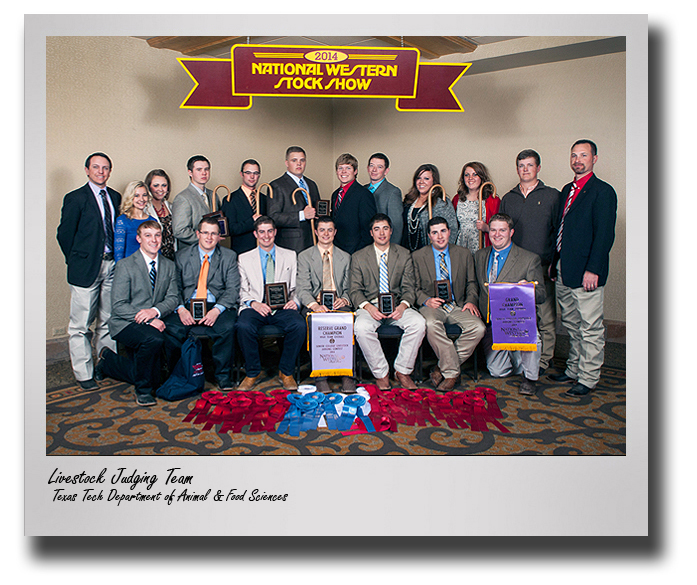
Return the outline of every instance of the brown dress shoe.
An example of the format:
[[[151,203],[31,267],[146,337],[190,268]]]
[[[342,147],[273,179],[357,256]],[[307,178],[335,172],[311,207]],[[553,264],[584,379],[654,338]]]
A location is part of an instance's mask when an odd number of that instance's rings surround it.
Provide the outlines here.
[[[382,378],[376,378],[376,384],[379,390],[389,390],[391,389],[391,385],[389,380],[389,376],[386,376]]]
[[[416,390],[417,388],[410,375],[399,373],[401,372],[395,372],[395,378],[402,388],[410,390]]]
[[[430,379],[432,384],[434,388],[437,388],[444,378],[438,366],[435,366],[430,373]]]
[[[238,386],[238,390],[245,391],[250,390],[257,384],[261,377],[261,374],[254,377],[250,377],[246,376],[243,380]]]
[[[279,371],[278,377],[282,383],[284,389],[289,390],[297,390],[298,386],[292,375],[286,375]]]
[[[443,378],[443,379],[436,389],[440,391],[448,391],[453,390],[457,383],[459,377],[454,377],[452,378]]]

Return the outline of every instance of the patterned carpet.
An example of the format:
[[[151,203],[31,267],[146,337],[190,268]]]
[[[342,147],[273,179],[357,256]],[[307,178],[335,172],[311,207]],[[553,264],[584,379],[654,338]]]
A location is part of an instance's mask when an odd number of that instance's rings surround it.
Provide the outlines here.
[[[493,379],[482,369],[477,385],[466,375],[460,390],[472,390],[477,386],[494,389],[502,417],[498,421],[503,430],[490,422],[486,431],[475,431],[470,428],[452,428],[443,420],[438,427],[422,421],[423,426],[399,424],[396,432],[388,430],[348,435],[324,429],[301,432],[298,437],[274,432],[251,432],[248,425],[239,432],[219,433],[220,423],[204,431],[204,424],[183,421],[196,404],[197,396],[174,403],[159,400],[157,407],[145,408],[135,404],[132,386],[106,379],[97,391],[84,392],[73,382],[54,386],[47,391],[46,446],[48,455],[475,455],[625,455],[626,375],[624,368],[604,366],[600,385],[587,397],[570,397],[563,395],[570,385],[554,383],[544,375],[539,379],[537,396],[527,397],[518,394],[519,377]],[[271,391],[280,387],[277,377],[268,377],[255,390]],[[556,368],[563,367],[563,361],[555,361]]]

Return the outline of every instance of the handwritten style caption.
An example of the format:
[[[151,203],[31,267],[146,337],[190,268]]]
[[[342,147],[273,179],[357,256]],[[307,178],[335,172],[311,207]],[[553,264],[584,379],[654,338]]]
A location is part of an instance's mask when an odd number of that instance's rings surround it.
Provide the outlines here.
[[[235,488],[219,489],[208,489],[204,492],[194,490],[194,476],[181,473],[181,467],[168,468],[162,487],[167,489],[156,491],[160,479],[156,474],[121,467],[111,474],[106,467],[94,476],[84,471],[76,474],[66,475],[56,467],[48,480],[48,485],[54,485],[52,502],[97,502],[102,501],[111,502],[119,506],[124,502],[165,502],[168,506],[177,503],[212,501],[217,502],[287,502],[288,494],[268,494],[264,491],[256,488],[251,490]]]

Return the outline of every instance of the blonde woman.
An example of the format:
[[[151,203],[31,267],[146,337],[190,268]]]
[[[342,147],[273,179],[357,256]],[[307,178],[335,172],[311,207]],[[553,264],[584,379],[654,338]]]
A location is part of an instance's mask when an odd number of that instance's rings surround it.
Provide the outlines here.
[[[172,216],[171,207],[168,200],[171,189],[171,183],[169,177],[165,171],[161,169],[155,169],[150,171],[146,177],[144,182],[150,193],[151,201],[146,210],[148,214],[156,219],[160,224],[162,228],[162,243],[160,253],[165,257],[173,261],[177,247],[172,228]]]
[[[121,202],[120,213],[115,222],[114,231],[114,258],[116,262],[130,255],[139,249],[139,244],[136,238],[137,227],[145,220],[156,220],[146,212],[146,208],[150,202],[150,196],[146,185],[141,181],[133,181],[127,185]]]

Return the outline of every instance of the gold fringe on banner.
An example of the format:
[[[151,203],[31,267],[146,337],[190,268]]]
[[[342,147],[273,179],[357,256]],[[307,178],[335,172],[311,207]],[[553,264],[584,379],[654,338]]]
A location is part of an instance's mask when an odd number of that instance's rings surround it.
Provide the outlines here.
[[[519,344],[515,344],[508,343],[504,344],[492,344],[492,350],[518,351],[537,351],[537,344],[525,344],[523,343]]]

